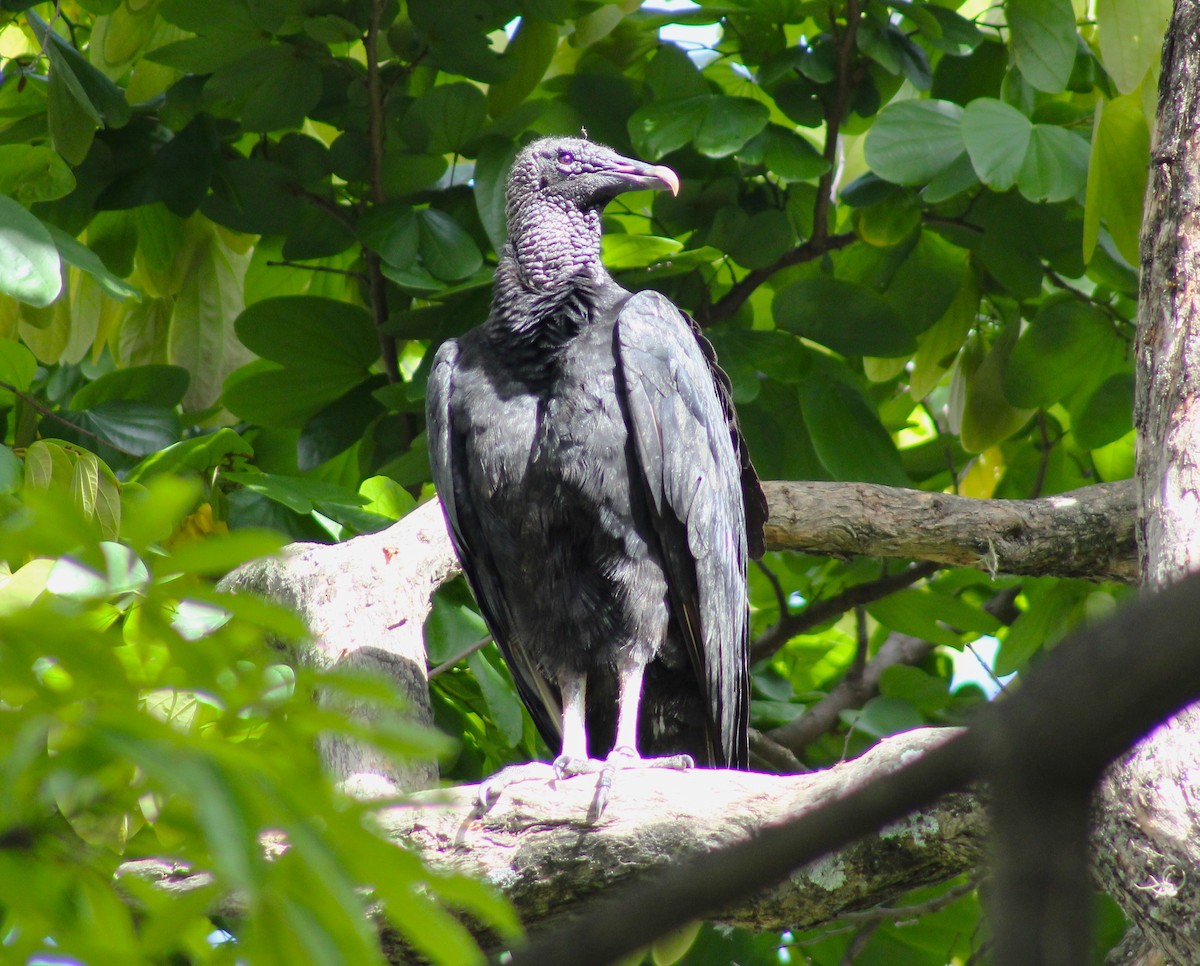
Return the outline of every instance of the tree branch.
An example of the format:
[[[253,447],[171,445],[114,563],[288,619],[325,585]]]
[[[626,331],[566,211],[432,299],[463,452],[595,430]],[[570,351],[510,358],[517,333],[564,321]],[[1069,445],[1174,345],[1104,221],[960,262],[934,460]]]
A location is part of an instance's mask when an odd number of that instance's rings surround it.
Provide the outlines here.
[[[995,573],[1077,577],[1134,582],[1137,578],[1134,530],[1136,495],[1133,480],[1093,485],[1063,494],[1030,500],[979,499],[869,484],[814,482],[765,482],[769,511],[766,538],[768,548],[843,556],[859,554],[927,560],[949,565],[977,567]]]

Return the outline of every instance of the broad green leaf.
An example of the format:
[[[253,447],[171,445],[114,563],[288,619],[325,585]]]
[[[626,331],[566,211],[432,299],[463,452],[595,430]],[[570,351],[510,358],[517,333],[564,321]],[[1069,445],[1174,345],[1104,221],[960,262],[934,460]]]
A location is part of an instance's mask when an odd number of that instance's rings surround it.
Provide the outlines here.
[[[362,381],[365,375],[363,371],[349,369],[343,365],[332,365],[323,369],[315,365],[278,367],[269,362],[249,364],[231,375],[225,385],[221,399],[222,405],[247,422],[270,426],[300,428],[314,415],[327,405],[351,390]]]
[[[281,550],[285,541],[281,534],[273,531],[245,528],[205,540],[188,542],[171,551],[165,560],[158,563],[156,568],[161,574],[174,572],[213,575],[222,575],[237,566],[250,560],[273,555]]]
[[[39,219],[11,198],[0,195],[0,291],[30,305],[49,306],[61,292],[63,284],[59,253],[49,232]]]
[[[1054,643],[1067,629],[1072,611],[1087,593],[1074,581],[1040,581],[1025,585],[1025,595],[1029,601],[1028,607],[1006,631],[995,661],[994,672],[1001,676],[1021,670],[1034,654],[1048,644]]]
[[[239,484],[274,501],[282,504],[299,514],[311,513],[318,503],[337,504],[359,508],[368,501],[356,492],[334,484],[313,478],[290,476],[282,474],[245,471],[237,471],[224,474],[225,479]]]
[[[955,160],[964,148],[961,125],[963,110],[956,104],[942,100],[913,100],[891,103],[880,112],[866,138],[865,155],[871,170],[884,179],[898,184],[911,185],[927,183]]]
[[[363,508],[398,521],[417,506],[416,501],[411,494],[392,479],[381,476],[373,476],[364,480],[359,489],[359,493],[368,500]]]
[[[249,257],[232,249],[217,231],[206,230],[195,244],[174,303],[166,344],[166,362],[186,368],[191,378],[183,402],[185,409],[199,411],[213,405],[219,398],[225,378],[236,368],[249,360],[250,354],[235,336],[234,322],[242,311],[244,279]]]
[[[26,11],[26,18],[34,32],[42,41],[52,69],[60,72],[69,91],[96,123],[111,128],[120,128],[130,120],[131,109],[121,88],[97,69],[70,43],[59,35],[43,20],[31,11]]]
[[[73,433],[64,425],[57,429],[62,437],[81,446],[96,447],[96,436],[124,454],[140,457],[166,447],[178,441],[182,433],[178,414],[166,407],[135,401],[110,399],[96,404],[85,410],[59,410],[58,416],[78,429]]]
[[[321,96],[321,75],[317,66],[298,45],[282,44],[254,51],[217,69],[205,84],[204,101],[219,115],[236,117],[247,131],[264,132],[300,127],[308,113],[315,108]]]
[[[799,388],[801,412],[817,455],[836,480],[878,483],[895,486],[906,486],[910,482],[904,470],[894,443],[879,421],[878,415],[855,390],[841,382],[815,378],[804,381]]]
[[[419,98],[404,117],[401,127],[405,139],[414,150],[433,154],[459,153],[477,136],[486,120],[488,111],[487,99],[479,89],[471,84],[460,82],[436,86]]]
[[[936,713],[949,703],[950,698],[947,680],[930,674],[919,668],[906,665],[895,665],[885,669],[880,678],[880,690],[881,694],[902,699],[926,714]]]
[[[1054,125],[1035,124],[1032,128],[1026,154],[1018,174],[1017,183],[1021,194],[1032,201],[1060,202],[1074,198],[1086,185],[1090,146],[1084,139],[1065,129]]]
[[[494,721],[510,745],[516,745],[521,741],[524,725],[523,708],[513,688],[501,673],[491,663],[480,650],[468,657],[468,664],[482,691]]]
[[[111,272],[96,252],[56,226],[47,224],[47,228],[63,261],[70,264],[92,276],[110,297],[122,301],[132,298],[138,298],[140,294],[138,290]]]
[[[106,401],[136,401],[167,408],[174,407],[182,401],[189,382],[189,376],[186,370],[178,366],[160,365],[146,365],[116,370],[82,386],[71,399],[68,408],[78,410],[88,409]]]
[[[380,375],[360,383],[347,393],[327,405],[308,419],[302,428],[297,444],[297,457],[299,469],[305,472],[327,461],[361,440],[368,426],[384,412],[383,408],[376,400],[372,392],[386,384],[386,377]]]
[[[11,448],[6,445],[0,444],[0,494],[8,494],[17,492],[21,487],[24,475],[24,464]]]
[[[710,157],[725,157],[738,151],[749,140],[763,130],[769,120],[769,109],[763,104],[750,98],[719,96],[708,99],[703,118],[693,140],[697,151]]]
[[[457,281],[473,274],[482,267],[482,256],[475,242],[463,227],[448,214],[433,208],[424,208],[417,211],[419,230],[419,250],[424,267],[439,280],[446,281]]]
[[[1084,235],[1083,246],[1085,259],[1090,260],[1096,247],[1101,221],[1105,223],[1119,252],[1132,265],[1139,264],[1139,238],[1148,168],[1150,134],[1138,96],[1126,95],[1107,102],[1097,101],[1084,213]]]
[[[382,182],[386,199],[395,200],[406,198],[435,184],[447,170],[448,164],[442,155],[396,150],[386,150],[384,156]]]
[[[52,201],[69,194],[76,186],[76,179],[70,168],[56,150],[44,145],[4,144],[0,146],[0,194],[9,196],[26,206],[41,201]]]
[[[772,303],[773,316],[780,327],[817,342],[848,356],[894,357],[910,353],[915,346],[915,339],[888,302],[864,286],[823,275],[817,275],[791,283],[776,293]]]
[[[378,359],[379,345],[368,313],[361,307],[323,297],[309,296],[283,296],[260,301],[246,308],[236,320],[235,329],[242,343],[257,355],[288,367],[319,372],[333,370],[361,375]]]
[[[1080,360],[1099,358],[1115,337],[1110,323],[1100,310],[1066,295],[1046,302],[1020,337],[1008,359],[1003,381],[1005,397],[1015,406],[1029,408],[1048,406],[1064,398],[1092,374],[1092,370]]]
[[[969,155],[965,149],[948,166],[942,169],[920,192],[921,199],[929,204],[937,204],[978,186],[979,179]]]
[[[1095,450],[1121,439],[1132,430],[1132,420],[1134,381],[1132,373],[1122,372],[1109,377],[1089,396],[1079,412],[1072,419],[1071,430],[1078,444],[1085,449]]]
[[[909,380],[910,393],[914,399],[924,399],[951,366],[967,336],[976,323],[980,302],[980,289],[974,270],[968,265],[964,272],[963,280],[953,300],[942,317],[918,337],[918,343]]]
[[[1125,435],[1115,441],[1092,451],[1092,461],[1101,480],[1107,482],[1132,478],[1134,472],[1136,451],[1136,431],[1131,430]]]
[[[1006,7],[1014,58],[1019,69],[1029,84],[1038,90],[1053,94],[1064,91],[1074,65],[1077,43],[1075,16],[1071,0],[1008,0]]]
[[[419,230],[416,216],[410,205],[388,204],[373,208],[359,221],[358,230],[362,242],[378,254],[386,263],[399,267],[409,267],[415,263],[419,245]]]
[[[648,235],[636,235],[621,233],[610,233],[602,237],[602,261],[612,271],[645,267],[668,259],[683,248],[683,244],[672,238]]]
[[[754,154],[774,174],[785,182],[805,181],[818,177],[828,169],[829,164],[808,140],[791,130],[772,124],[746,144],[744,154]]]
[[[47,82],[46,122],[50,137],[50,143],[54,152],[61,156],[61,160],[72,165],[80,165],[90,150],[101,121],[95,108],[86,99],[82,104],[80,98],[85,97],[68,69],[58,69],[52,65]]]
[[[694,141],[706,117],[710,95],[695,95],[689,97],[653,102],[640,108],[628,119],[628,131],[638,155],[649,160],[656,160]]]
[[[963,112],[962,123],[962,136],[976,172],[983,182],[998,192],[1006,191],[1015,184],[1029,147],[1032,125],[1028,118],[1015,108],[995,98],[979,98],[969,103]]]
[[[482,142],[474,169],[474,196],[478,214],[495,252],[501,252],[506,238],[505,185],[508,170],[517,152],[517,146],[507,139],[487,137]]]
[[[1130,94],[1142,84],[1150,70],[1161,59],[1163,40],[1173,7],[1171,0],[1096,0],[1096,17],[1101,58],[1105,69],[1121,94]]]
[[[516,31],[502,57],[514,62],[514,69],[508,77],[497,81],[489,86],[487,97],[487,111],[493,117],[498,117],[519,106],[540,82],[552,60],[558,44],[558,29],[555,24],[528,16],[522,16]]]
[[[169,473],[204,472],[231,461],[235,457],[253,455],[253,449],[238,433],[228,428],[222,428],[213,433],[186,439],[153,453],[136,466],[126,477],[131,482],[147,480],[158,474]]]
[[[968,453],[981,453],[1021,429],[1033,414],[1033,409],[1020,409],[1010,404],[1003,391],[1004,372],[1015,341],[1017,326],[1011,322],[980,362],[967,353],[960,354],[952,379],[951,392],[962,400],[959,433],[962,446]]]
[[[0,339],[0,406],[9,407],[14,404],[14,391],[23,393],[28,391],[37,371],[37,360],[26,346],[17,341],[9,339]]]
[[[949,243],[934,232],[922,230],[916,243],[898,265],[888,281],[883,294],[904,326],[914,335],[924,332],[948,311],[961,287],[964,272],[967,267],[968,255],[965,250]]]
[[[898,698],[880,695],[869,700],[863,707],[861,712],[854,715],[854,728],[878,739],[920,727],[925,723],[921,714],[908,702]]]

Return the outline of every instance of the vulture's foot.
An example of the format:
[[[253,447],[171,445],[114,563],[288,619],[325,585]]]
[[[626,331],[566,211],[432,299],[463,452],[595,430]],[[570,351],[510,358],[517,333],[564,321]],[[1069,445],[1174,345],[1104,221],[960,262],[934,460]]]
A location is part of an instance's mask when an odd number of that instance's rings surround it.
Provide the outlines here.
[[[557,764],[553,766],[546,763],[538,761],[507,766],[480,784],[478,796],[478,804],[483,811],[489,809],[508,786],[522,782],[538,780],[548,782],[560,777],[557,773]]]
[[[588,815],[589,820],[595,822],[601,817],[608,803],[616,772],[620,770],[628,770],[646,768],[663,768],[682,771],[694,768],[694,761],[691,756],[684,754],[654,758],[641,758],[635,749],[624,745],[612,750],[605,761],[600,765],[595,794]]]

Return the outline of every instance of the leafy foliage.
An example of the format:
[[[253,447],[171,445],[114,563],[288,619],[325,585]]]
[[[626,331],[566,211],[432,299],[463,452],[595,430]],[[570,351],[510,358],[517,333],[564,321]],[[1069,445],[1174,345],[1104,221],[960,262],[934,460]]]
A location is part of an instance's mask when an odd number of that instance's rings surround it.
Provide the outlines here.
[[[1131,474],[1131,351],[1137,252],[1154,86],[1169,0],[1098,0],[1091,20],[1068,0],[702,3],[672,12],[579,0],[278,0],[71,0],[58,5],[11,0],[0,17],[0,483],[4,496],[2,550],[12,572],[0,592],[5,762],[0,881],[6,940],[27,955],[47,936],[85,958],[103,936],[103,956],[232,958],[206,941],[202,904],[155,900],[137,922],[110,888],[118,851],[178,855],[244,891],[250,911],[237,955],[263,962],[295,952],[267,942],[287,934],[301,958],[373,959],[355,887],[372,884],[388,915],[405,905],[412,940],[438,959],[466,962],[462,935],[428,899],[440,886],[403,859],[381,871],[359,814],[322,785],[307,743],[317,728],[349,727],[304,703],[314,687],[372,688],[284,671],[260,646],[264,633],[299,633],[283,614],[214,596],[204,579],[289,538],[334,541],[381,527],[430,494],[422,414],[425,375],[435,346],[486,316],[491,270],[503,238],[503,176],[516,147],[533,134],[579,131],[680,171],[681,196],[628,194],[606,214],[605,260],[627,286],[661,288],[706,326],[729,373],[753,457],[765,477],[868,481],[976,496],[1033,497]],[[1072,623],[1110,608],[1118,589],[1046,578],[1018,580],[949,569],[784,639],[754,671],[756,725],[766,731],[796,719],[899,632],[937,644],[919,666],[891,668],[876,695],[796,755],[819,767],[903,727],[962,720],[985,691],[954,679],[952,654],[997,641],[996,674],[1019,672]],[[483,649],[434,679],[437,722],[458,740],[443,772],[463,781],[542,751],[494,649]],[[903,564],[773,554],[752,577],[755,632],[897,573]],[[943,962],[964,952],[978,912],[969,900],[905,935],[890,925],[869,943],[880,962]],[[462,586],[443,589],[427,629],[431,664],[449,662],[485,633]],[[781,941],[704,931],[687,961],[768,961]],[[284,861],[263,863],[256,838],[280,828],[293,846]],[[374,736],[400,754],[431,753],[434,745],[407,732]],[[504,922],[490,901],[456,883],[446,894]],[[837,961],[846,945],[831,937],[812,946],[814,961]]]

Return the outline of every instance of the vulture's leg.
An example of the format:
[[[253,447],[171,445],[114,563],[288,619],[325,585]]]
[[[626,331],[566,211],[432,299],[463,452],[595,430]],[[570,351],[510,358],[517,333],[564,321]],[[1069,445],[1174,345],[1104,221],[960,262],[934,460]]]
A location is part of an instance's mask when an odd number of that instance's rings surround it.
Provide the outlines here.
[[[586,674],[574,675],[562,674],[560,678],[560,691],[562,702],[561,731],[562,737],[561,753],[553,763],[556,776],[561,779],[589,771],[585,714]]]
[[[691,756],[684,754],[658,758],[642,759],[637,749],[637,727],[645,664],[631,659],[623,662],[618,669],[618,720],[613,748],[600,771],[589,817],[593,821],[599,818],[607,805],[616,771],[633,768],[667,768],[684,771],[695,766]]]

